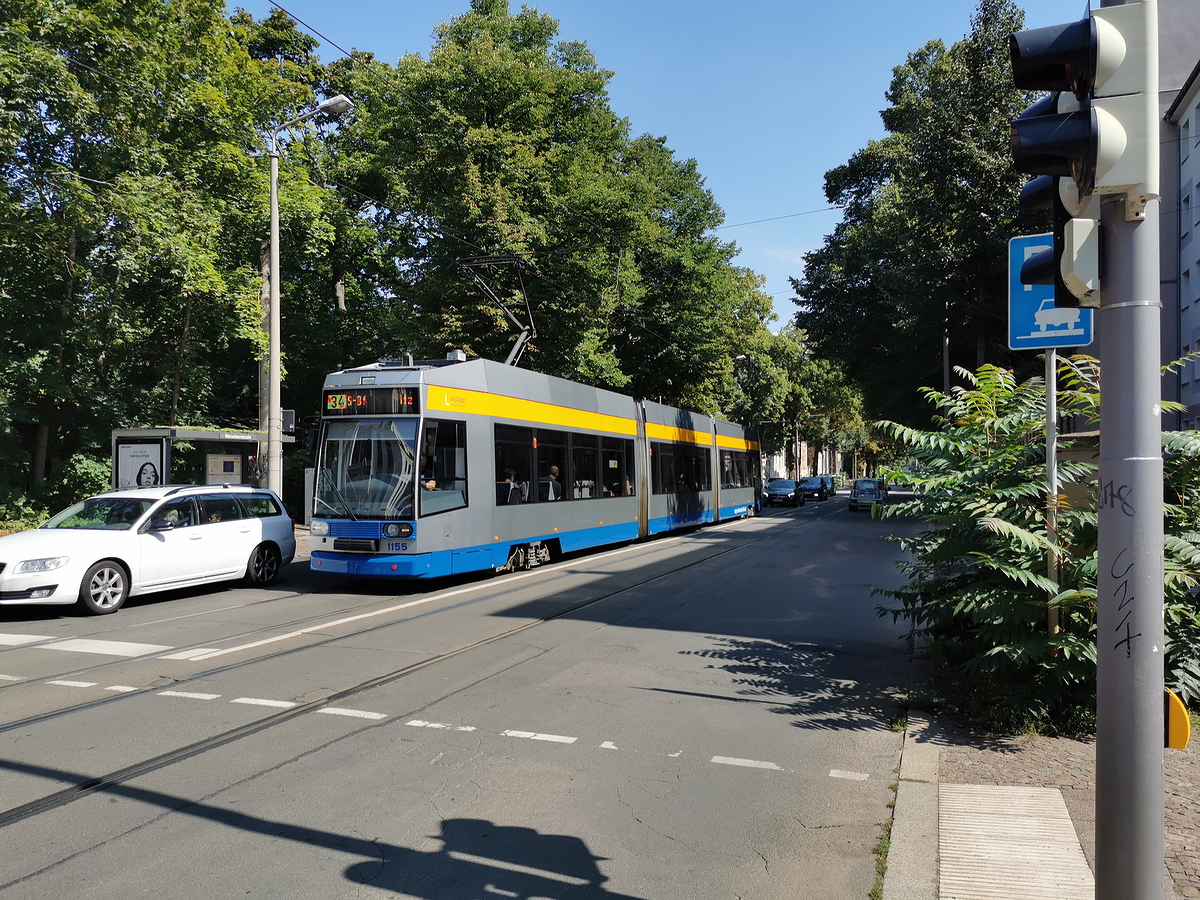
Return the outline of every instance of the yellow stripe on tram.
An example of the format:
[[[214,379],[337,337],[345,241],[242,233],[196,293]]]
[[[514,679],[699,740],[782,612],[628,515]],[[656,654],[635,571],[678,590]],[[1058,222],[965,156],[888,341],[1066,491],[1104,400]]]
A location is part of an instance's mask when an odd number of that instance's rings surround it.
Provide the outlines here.
[[[707,446],[712,446],[712,434],[671,426],[665,426],[654,423],[646,423],[646,433],[648,438],[653,439],[665,440],[680,443],[692,443]]]
[[[717,434],[717,446],[721,448],[754,451],[759,450],[759,443],[755,441],[751,441],[740,438]]]
[[[637,433],[636,420],[611,415],[580,410],[534,401],[470,390],[429,385],[425,413],[434,415],[441,410],[569,428],[575,428],[633,436]]]

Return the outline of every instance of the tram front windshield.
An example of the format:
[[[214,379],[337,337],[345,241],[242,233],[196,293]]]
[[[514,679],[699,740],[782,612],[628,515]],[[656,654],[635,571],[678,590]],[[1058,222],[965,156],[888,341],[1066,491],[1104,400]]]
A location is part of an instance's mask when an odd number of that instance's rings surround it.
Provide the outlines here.
[[[324,443],[315,485],[316,515],[325,518],[368,519],[383,520],[412,518],[415,469],[415,441],[418,421],[416,417],[381,421],[326,421]]]

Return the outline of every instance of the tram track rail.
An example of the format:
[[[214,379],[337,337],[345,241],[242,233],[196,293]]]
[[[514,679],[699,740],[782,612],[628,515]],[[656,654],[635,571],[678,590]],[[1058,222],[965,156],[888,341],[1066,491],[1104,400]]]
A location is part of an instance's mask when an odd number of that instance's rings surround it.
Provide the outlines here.
[[[406,597],[426,596],[430,602],[437,601],[439,588],[425,593],[395,594],[360,604],[251,628],[216,639],[195,642],[171,648],[174,653],[207,648],[219,643],[232,643],[261,635],[366,612],[376,608],[385,613],[390,605]],[[93,639],[124,630],[168,623],[179,619],[257,607],[261,604],[292,600],[314,594],[307,592],[291,592],[283,596],[196,613],[94,631],[76,635],[52,637],[42,641],[19,644],[0,650],[0,660],[6,654],[41,648],[66,640]],[[0,682],[0,695],[57,679],[94,675],[107,669],[162,658],[160,650],[148,654],[105,660],[94,664],[17,682]],[[514,579],[553,572],[557,568],[565,568],[586,557],[581,557],[539,568],[537,572],[521,573],[504,578],[503,585],[511,585]],[[472,603],[484,601],[508,593],[506,588],[475,599],[443,608],[447,611]],[[643,557],[665,550],[665,541],[652,544],[631,545],[620,550],[650,548]],[[478,579],[475,585],[456,586],[447,592],[447,596],[475,589],[485,589],[490,582]],[[236,666],[221,666],[177,682],[183,683],[226,671]],[[391,622],[395,624],[427,616],[438,609]],[[268,660],[281,654],[254,657],[246,663]],[[9,728],[9,723],[0,723],[0,733]],[[553,577],[559,579],[569,576],[569,571]],[[674,541],[686,536],[674,535],[667,540]],[[356,633],[365,634],[375,629],[367,629]],[[355,580],[347,579],[344,583],[355,584]]]
[[[437,664],[515,636],[694,567],[783,535],[827,515],[813,515],[798,519],[791,526],[684,560],[664,571],[571,604],[527,622],[383,674],[377,675],[318,699],[309,701],[143,760],[101,776],[97,776],[0,812],[0,828],[44,813],[109,788],[249,737],[373,688],[387,685]],[[388,628],[473,605],[507,593],[512,577],[503,580],[505,589],[407,617],[381,622],[343,634],[212,668],[172,683],[175,687],[376,632]],[[73,705],[0,725],[0,733],[14,731],[160,691],[162,685]],[[579,559],[561,563],[562,570],[550,582],[579,573],[569,570]],[[121,659],[126,665],[148,657]],[[8,768],[0,757],[0,771]],[[111,662],[93,668],[119,664]],[[637,544],[634,549],[653,545]],[[363,727],[379,727],[383,722]],[[678,535],[679,540],[692,535]]]
[[[441,587],[431,591],[393,594],[363,603],[251,628],[215,639],[172,647],[173,654],[205,648],[217,643],[231,643],[266,634],[365,612],[377,608],[384,609],[402,598],[434,594],[429,599],[435,602]],[[295,601],[298,597],[312,597],[316,592],[293,591],[276,597],[137,623],[120,625],[72,635],[49,637],[45,640],[0,648],[0,662],[8,654],[16,654],[66,640],[99,639],[110,634],[243,609],[256,609],[263,605]],[[662,552],[668,544],[705,534],[703,530],[684,534],[673,534],[648,543],[631,544],[616,551],[584,552],[569,559],[539,567],[536,571],[506,576],[501,584],[506,587],[470,602],[480,602],[504,594],[515,578],[543,575],[607,553],[641,550],[640,556],[649,556]],[[157,651],[146,654],[103,661],[17,682],[0,682],[0,696],[53,680],[95,675],[108,669],[163,657],[163,653]],[[185,683],[229,670],[233,666],[222,666],[179,681]],[[468,591],[475,588],[485,589],[489,582],[478,579],[475,585],[454,586],[452,592]],[[341,584],[352,585],[360,583],[353,579],[342,579]],[[260,656],[246,663],[268,660],[274,656]],[[10,729],[11,723],[0,723],[0,733]],[[423,613],[397,621],[420,618],[430,613]],[[89,703],[63,709],[90,708]],[[571,573],[565,572],[554,578],[566,578]],[[465,603],[444,608],[449,611]]]

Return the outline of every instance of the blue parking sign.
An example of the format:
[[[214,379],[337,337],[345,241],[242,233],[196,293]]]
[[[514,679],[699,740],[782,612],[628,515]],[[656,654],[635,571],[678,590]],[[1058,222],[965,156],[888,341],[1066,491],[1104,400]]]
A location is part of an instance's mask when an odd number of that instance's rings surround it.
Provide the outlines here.
[[[1009,347],[1015,350],[1089,346],[1093,340],[1093,310],[1085,308],[1059,308],[1054,306],[1054,285],[1025,285],[1020,282],[1021,265],[1032,255],[1052,247],[1054,237],[1048,234],[1014,237],[1009,241]]]

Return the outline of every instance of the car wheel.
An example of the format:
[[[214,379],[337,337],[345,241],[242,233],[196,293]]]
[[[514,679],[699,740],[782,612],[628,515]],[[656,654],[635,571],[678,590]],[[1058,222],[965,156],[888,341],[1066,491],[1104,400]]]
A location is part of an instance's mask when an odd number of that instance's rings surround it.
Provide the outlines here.
[[[272,544],[261,543],[255,549],[248,564],[245,577],[250,584],[261,587],[267,586],[274,582],[279,572],[280,566],[280,558],[278,550]]]
[[[106,615],[116,612],[126,600],[129,590],[129,578],[125,570],[120,564],[110,560],[96,563],[88,569],[82,580],[79,593],[79,601],[89,613],[96,615]]]

